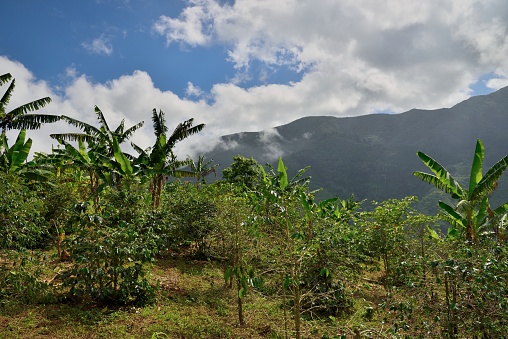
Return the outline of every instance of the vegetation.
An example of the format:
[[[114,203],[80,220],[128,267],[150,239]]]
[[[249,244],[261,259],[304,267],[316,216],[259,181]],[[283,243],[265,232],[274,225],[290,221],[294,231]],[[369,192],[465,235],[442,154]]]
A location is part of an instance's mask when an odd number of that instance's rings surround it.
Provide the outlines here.
[[[109,338],[395,338],[460,337],[502,338],[508,331],[508,288],[507,211],[506,204],[491,210],[488,199],[506,166],[506,157],[482,175],[483,143],[478,140],[468,190],[463,189],[439,163],[423,153],[417,153],[434,174],[414,173],[460,200],[456,207],[439,202],[443,212],[436,216],[420,214],[414,207],[416,196],[371,203],[336,197],[319,201],[304,168],[292,176],[280,157],[276,168],[260,166],[253,158],[235,157],[231,166],[223,171],[224,179],[208,184],[204,178],[216,169],[200,155],[196,164],[190,158],[179,161],[172,150],[177,142],[202,130],[204,125],[193,126],[193,119],[180,123],[169,136],[163,111],[152,111],[156,139],[152,148],[143,151],[134,144],[138,157],[124,153],[120,147],[141,124],[125,130],[122,122],[118,128],[110,131],[103,113],[96,107],[100,128],[62,117],[84,133],[53,134],[63,147],[49,155],[38,154],[27,163],[30,144],[23,129],[12,147],[3,137],[0,162],[0,332],[0,337]],[[448,233],[440,233],[439,221],[450,222]]]

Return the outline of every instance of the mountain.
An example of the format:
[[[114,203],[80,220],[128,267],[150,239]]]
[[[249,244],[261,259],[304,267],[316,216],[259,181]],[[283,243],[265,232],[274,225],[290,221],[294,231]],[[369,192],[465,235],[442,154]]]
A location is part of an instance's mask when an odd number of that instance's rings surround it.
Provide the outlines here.
[[[412,175],[413,171],[429,171],[415,154],[420,150],[440,162],[462,185],[467,186],[476,140],[481,138],[485,147],[484,170],[489,168],[508,153],[508,86],[488,95],[472,97],[452,107],[433,110],[414,109],[400,114],[375,114],[355,117],[341,118],[326,116],[302,118],[288,124],[265,131],[241,133],[223,136],[219,145],[205,156],[213,159],[223,169],[231,164],[235,155],[252,157],[261,164],[276,163],[278,156],[282,157],[291,174],[309,165],[307,174],[312,177],[311,188],[323,188],[320,198],[335,196],[346,198],[353,194],[358,201],[363,199],[380,201],[391,198],[400,198],[410,195],[419,196],[421,210],[433,209],[439,196],[435,189]],[[508,202],[508,180],[505,173],[493,198],[493,204]]]

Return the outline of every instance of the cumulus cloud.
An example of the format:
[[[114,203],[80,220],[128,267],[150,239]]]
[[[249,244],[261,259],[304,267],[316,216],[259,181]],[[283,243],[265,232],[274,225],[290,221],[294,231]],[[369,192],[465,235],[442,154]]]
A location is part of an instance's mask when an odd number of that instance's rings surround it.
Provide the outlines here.
[[[111,43],[110,38],[104,35],[101,35],[101,36],[91,41],[84,42],[81,44],[88,52],[92,54],[107,55],[111,55],[113,52],[113,47]]]
[[[486,83],[486,87],[489,88],[493,90],[497,90],[504,87],[508,86],[508,77],[501,77],[497,78],[489,79]]]
[[[432,108],[452,105],[470,96],[469,86],[480,76],[491,71],[499,73],[508,69],[508,61],[505,57],[508,48],[507,29],[508,3],[501,0],[485,2],[480,0],[422,1],[404,1],[392,0],[381,2],[374,0],[317,0],[251,1],[220,2],[216,0],[191,0],[179,16],[174,18],[161,17],[155,27],[165,34],[167,43],[176,42],[192,46],[208,44],[222,44],[228,48],[230,60],[240,72],[234,81],[240,85],[252,61],[259,61],[268,65],[286,65],[297,71],[306,70],[305,77],[295,86],[291,86],[291,94],[299,92],[307,102],[314,102],[318,93],[318,107],[309,105],[309,114],[327,113],[339,116],[349,116],[369,113],[381,110],[398,112],[415,107]]]
[[[187,97],[194,97],[198,98],[202,96],[203,96],[204,92],[198,87],[200,86],[195,86],[192,82],[188,82],[187,85],[187,87],[185,93]]]
[[[93,106],[98,105],[114,127],[125,117],[127,126],[145,120],[145,127],[134,135],[134,141],[142,146],[150,146],[152,142],[150,118],[152,108],[162,109],[166,114],[169,128],[189,118],[208,125],[202,132],[177,146],[183,156],[212,148],[219,136],[246,131],[265,131],[305,116],[322,115],[342,117],[363,115],[375,112],[401,112],[414,108],[430,109],[451,106],[469,97],[472,85],[486,74],[493,74],[486,82],[487,87],[495,89],[508,85],[508,2],[501,0],[426,0],[389,0],[381,2],[377,0],[255,0],[220,1],[216,0],[188,0],[179,15],[172,17],[161,15],[152,27],[153,31],[165,37],[167,44],[178,44],[187,48],[202,46],[220,46],[228,50],[228,58],[238,73],[227,82],[214,84],[209,92],[205,92],[191,82],[187,85],[186,97],[182,98],[169,91],[162,91],[155,86],[149,73],[139,70],[104,83],[95,83],[85,74],[69,69],[69,83],[55,95],[46,83],[38,80],[19,63],[0,57],[0,69],[15,69],[20,77],[13,100],[29,101],[50,94],[54,101],[47,110],[95,123]],[[266,72],[282,67],[300,73],[299,80],[285,83],[270,83]],[[111,54],[113,50],[110,40],[104,35],[82,46],[98,53]],[[248,87],[246,80],[259,79],[264,84]],[[260,65],[260,74],[252,74],[253,63]],[[22,90],[23,81],[30,90]],[[234,142],[223,147],[235,147]]]

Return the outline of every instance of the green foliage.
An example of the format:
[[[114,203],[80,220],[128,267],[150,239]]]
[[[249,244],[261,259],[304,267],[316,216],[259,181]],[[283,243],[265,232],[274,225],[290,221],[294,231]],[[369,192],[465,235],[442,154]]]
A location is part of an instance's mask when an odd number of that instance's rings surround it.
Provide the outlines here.
[[[99,128],[67,116],[61,116],[62,119],[71,125],[80,129],[84,132],[80,133],[56,133],[49,135],[53,138],[60,141],[82,141],[87,143],[90,148],[94,148],[96,152],[104,155],[109,158],[113,157],[114,153],[114,139],[120,144],[129,139],[133,134],[137,130],[143,126],[144,122],[141,122],[125,130],[125,120],[122,120],[118,127],[114,130],[111,130],[102,111],[95,105],[94,110],[100,126]]]
[[[188,159],[183,161],[178,160],[173,151],[173,149],[177,143],[192,135],[200,132],[205,127],[205,123],[193,126],[193,119],[189,119],[177,125],[171,135],[167,135],[168,130],[166,123],[165,115],[163,111],[158,111],[154,108],[152,113],[152,117],[154,132],[156,139],[154,145],[147,150],[143,150],[135,145],[132,146],[139,154],[138,158],[134,160],[134,165],[139,166],[141,174],[150,178],[150,189],[152,196],[152,207],[157,210],[161,203],[161,196],[165,182],[169,176],[178,177],[198,177],[197,173],[180,169],[182,167],[190,164],[192,160]]]
[[[250,287],[261,288],[263,284],[263,279],[256,272],[256,264],[260,259],[257,253],[257,247],[260,235],[257,231],[255,223],[251,214],[252,208],[248,205],[248,201],[244,195],[236,195],[236,191],[234,185],[226,183],[219,184],[213,186],[215,199],[215,203],[218,207],[214,222],[216,226],[215,235],[216,241],[215,252],[221,255],[224,259],[224,278],[231,288],[236,281],[237,304],[239,324],[245,325],[245,320],[243,306],[243,299],[247,294]]]
[[[394,271],[392,266],[402,261],[400,259],[403,254],[407,252],[408,236],[406,229],[409,214],[412,212],[411,204],[416,201],[416,197],[407,197],[401,200],[395,199],[386,200],[380,203],[374,202],[375,209],[371,212],[365,212],[363,216],[366,223],[364,227],[368,238],[368,253],[373,257],[379,257],[382,259],[385,277],[385,287],[386,289],[395,283],[395,279],[400,278],[400,272]]]
[[[42,213],[44,204],[34,191],[23,185],[21,178],[12,174],[5,174],[0,171],[0,180],[3,184],[0,187],[0,248],[9,248],[13,249],[30,248],[38,248],[46,246],[50,234],[49,225],[44,219]]]
[[[100,213],[90,213],[84,204],[76,207],[74,220],[75,233],[68,237],[67,246],[70,250],[71,254],[72,267],[64,274],[64,285],[70,287],[70,295],[76,297],[89,297],[98,302],[108,304],[148,303],[154,301],[154,287],[150,285],[146,278],[143,264],[153,260],[157,250],[157,246],[154,238],[151,233],[141,232],[143,222],[139,197],[135,192],[108,190],[107,195],[101,204]]]
[[[217,212],[217,207],[213,198],[214,191],[206,185],[200,192],[195,186],[188,183],[173,182],[167,186],[165,199],[163,207],[172,217],[175,226],[173,230],[175,238],[181,243],[193,244],[195,247],[195,254],[199,257],[203,258],[209,256],[210,241],[209,237],[215,229],[213,220]]]
[[[452,198],[459,201],[455,208],[443,202],[439,202],[444,220],[449,222],[454,229],[450,232],[465,231],[465,240],[472,241],[478,245],[480,229],[486,225],[492,225],[488,220],[498,217],[506,212],[504,207],[500,207],[496,209],[492,210],[488,201],[489,196],[497,187],[499,178],[508,167],[508,156],[505,156],[494,165],[483,175],[482,170],[484,155],[484,147],[482,141],[478,139],[476,145],[475,152],[471,169],[469,183],[469,189],[464,189],[449,173],[445,168],[436,161],[424,153],[418,151],[417,154],[423,162],[434,174],[430,174],[417,171],[412,174],[451,195]],[[495,229],[493,233],[497,233]]]
[[[198,156],[198,160],[199,161],[195,162],[191,159],[189,159],[191,171],[196,174],[196,186],[198,187],[202,184],[206,184],[206,176],[212,174],[216,175],[216,169],[220,164],[211,165],[213,162],[213,158],[205,162],[205,156]]]
[[[445,299],[431,306],[446,337],[462,337],[466,336],[495,338],[503,336],[508,325],[506,316],[508,305],[508,282],[506,276],[506,272],[508,268],[508,260],[506,246],[493,243],[477,247],[457,246],[448,250],[450,258],[434,261],[432,265],[436,280],[444,291]]]
[[[49,123],[58,121],[60,117],[51,115],[33,114],[26,114],[29,112],[39,110],[51,102],[49,97],[42,98],[22,105],[6,113],[6,108],[9,102],[15,87],[15,79],[13,79],[10,73],[0,75],[0,86],[12,80],[8,88],[0,100],[0,128],[2,131],[2,135],[5,135],[6,130],[15,129],[39,129],[43,123]]]
[[[508,203],[491,210],[489,199],[508,163],[505,156],[483,175],[484,146],[478,139],[466,190],[433,158],[419,152],[418,156],[433,174],[414,172],[415,176],[438,187],[458,201],[456,205],[440,201],[441,217],[452,224],[446,237],[440,235],[436,218],[417,213],[413,208],[416,196],[375,202],[373,210],[361,211],[361,203],[352,198],[316,201],[304,168],[291,178],[281,157],[275,168],[267,164],[267,171],[252,158],[235,157],[232,166],[223,171],[225,180],[200,187],[203,177],[216,169],[200,156],[197,163],[177,160],[173,150],[176,143],[202,130],[204,125],[193,126],[193,119],[182,122],[169,136],[163,112],[152,111],[156,139],[153,147],[144,151],[133,145],[140,155],[135,160],[120,147],[143,123],[126,130],[123,121],[114,131],[109,128],[102,112],[95,107],[100,129],[64,116],[67,122],[81,129],[83,133],[54,134],[62,146],[51,155],[37,154],[33,162],[25,163],[31,146],[24,129],[10,148],[3,133],[1,146],[0,229],[0,314],[8,303],[57,302],[62,294],[69,296],[66,300],[91,301],[101,305],[147,304],[154,301],[157,288],[148,279],[146,263],[161,259],[161,265],[152,272],[161,277],[163,302],[182,302],[185,320],[167,310],[143,308],[141,320],[151,312],[168,322],[168,327],[151,328],[154,335],[210,335],[214,322],[202,326],[193,312],[200,307],[223,318],[230,316],[229,302],[236,300],[240,327],[220,329],[215,332],[218,336],[239,337],[278,335],[338,337],[354,336],[385,337],[503,337],[508,329],[508,280],[508,254],[505,243]],[[31,127],[54,118],[33,117],[21,118],[27,111],[40,108],[49,101],[34,102],[6,114],[4,109],[14,87],[13,81],[0,103],[2,128]],[[262,313],[273,319],[281,317],[266,329],[253,324],[252,332],[235,332],[248,328],[243,303],[248,303],[249,323]],[[28,171],[52,173],[45,183],[26,180]],[[168,177],[197,177],[197,184],[175,182],[165,185]],[[230,288],[236,286],[234,293],[217,285],[223,278]],[[56,240],[60,259],[56,260],[51,242]],[[181,261],[178,265],[167,265],[168,255]],[[0,76],[0,85],[10,82],[9,74]],[[475,240],[476,247],[462,242],[463,231],[467,240]],[[187,328],[178,332],[171,329],[174,324]],[[380,262],[384,268],[382,276],[377,272]],[[174,275],[187,280],[179,284]],[[183,165],[190,165],[190,171],[182,170]],[[136,334],[147,336],[144,328]],[[61,256],[61,245],[67,256]]]
[[[43,272],[48,261],[45,253],[38,251],[27,251],[22,249],[15,252],[5,251],[0,251],[1,255],[9,257],[14,263],[11,267],[0,266],[0,297],[26,303],[55,303],[58,299],[58,294],[55,288],[43,280]]]
[[[248,189],[252,190],[259,184],[262,179],[262,174],[258,162],[252,158],[247,158],[240,156],[233,156],[233,163],[227,168],[222,171],[223,179],[227,182],[242,186]]]
[[[25,142],[26,131],[22,129],[19,133],[15,143],[12,147],[9,147],[5,134],[2,134],[2,143],[0,146],[0,152],[2,152],[0,159],[0,166],[7,172],[17,172],[26,160],[28,156],[32,144],[32,140],[30,138]]]

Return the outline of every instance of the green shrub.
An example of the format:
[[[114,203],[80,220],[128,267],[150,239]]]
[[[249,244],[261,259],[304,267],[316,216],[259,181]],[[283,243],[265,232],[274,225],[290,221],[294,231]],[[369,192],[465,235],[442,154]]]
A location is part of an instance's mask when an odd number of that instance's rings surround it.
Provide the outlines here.
[[[157,247],[153,234],[142,229],[144,213],[142,207],[142,202],[134,189],[133,192],[107,190],[101,200],[100,213],[89,213],[86,204],[78,206],[73,217],[75,233],[67,239],[67,247],[70,248],[73,265],[64,275],[65,286],[70,286],[70,295],[74,297],[89,297],[99,303],[116,305],[132,303],[141,304],[153,302],[155,295],[155,288],[150,285],[145,275],[143,264],[154,259]]]
[[[200,191],[193,184],[175,182],[169,185],[165,193],[166,197],[163,208],[169,212],[174,222],[174,238],[181,243],[191,244],[195,246],[195,254],[199,257],[203,258],[208,256],[210,246],[209,237],[215,229],[213,219],[217,212],[215,203],[213,197],[213,191],[211,186],[204,186]]]
[[[15,175],[0,173],[0,179],[2,183],[0,186],[0,248],[20,249],[23,248],[40,248],[46,246],[50,237],[49,225],[45,220],[41,214],[43,207],[43,201],[35,193],[22,184],[21,179]]]
[[[49,303],[57,300],[57,296],[53,287],[43,279],[43,273],[44,263],[48,260],[45,255],[36,251],[27,251],[21,250],[14,253],[5,254],[12,263],[8,267],[4,266],[0,266],[0,299],[7,298],[28,303]]]

